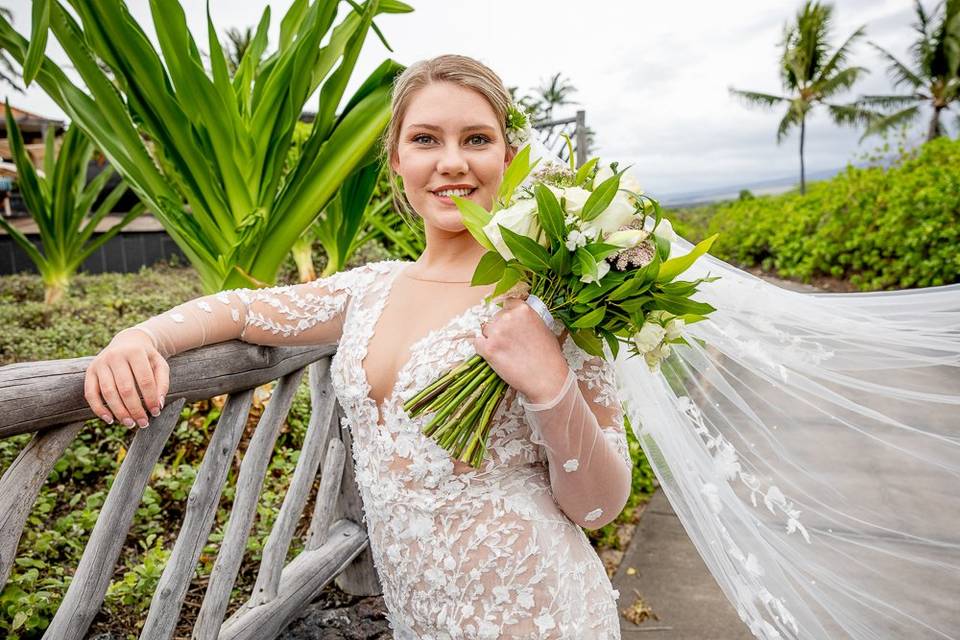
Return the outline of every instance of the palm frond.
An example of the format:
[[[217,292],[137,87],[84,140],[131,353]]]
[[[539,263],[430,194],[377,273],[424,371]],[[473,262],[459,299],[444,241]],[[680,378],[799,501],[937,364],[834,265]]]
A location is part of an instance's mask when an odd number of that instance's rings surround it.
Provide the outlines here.
[[[756,106],[769,107],[774,106],[780,103],[790,101],[787,97],[751,91],[739,90],[728,86],[728,90],[732,96],[739,98],[749,106]]]
[[[847,62],[852,46],[858,39],[862,38],[865,32],[865,26],[861,26],[851,34],[835,52],[823,67],[819,74],[819,78],[829,78]]]
[[[876,135],[893,128],[899,125],[913,121],[919,115],[920,111],[919,105],[915,105],[892,114],[879,117],[871,122],[860,139],[861,141],[872,135]]]
[[[816,86],[817,92],[821,98],[828,98],[839,92],[848,90],[865,74],[869,72],[865,67],[849,67],[834,74],[833,76],[818,82]]]
[[[909,95],[862,95],[855,103],[865,106],[873,106],[886,109],[903,107],[912,103],[921,102],[928,100],[928,96],[920,94],[913,94]]]
[[[884,115],[880,113],[854,104],[839,105],[835,104],[824,103],[827,107],[833,121],[839,125],[848,125],[852,126],[861,125],[868,125]]]
[[[892,54],[875,43],[869,41],[869,44],[890,62],[887,71],[891,78],[895,87],[905,84],[915,89],[925,86],[926,82],[916,73],[899,60]]]
[[[779,145],[786,136],[791,128],[800,124],[806,112],[809,108],[809,105],[800,104],[800,101],[794,100],[779,124],[777,134],[777,142]]]

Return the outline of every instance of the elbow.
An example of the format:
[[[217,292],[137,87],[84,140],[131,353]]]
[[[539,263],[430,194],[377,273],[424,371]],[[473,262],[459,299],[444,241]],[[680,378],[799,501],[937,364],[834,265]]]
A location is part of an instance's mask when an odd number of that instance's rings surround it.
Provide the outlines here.
[[[593,531],[601,528],[616,520],[625,507],[632,491],[632,468],[626,467],[626,479],[621,478],[617,485],[616,489],[612,488],[608,494],[608,500],[587,513],[579,513],[574,521],[583,529]]]

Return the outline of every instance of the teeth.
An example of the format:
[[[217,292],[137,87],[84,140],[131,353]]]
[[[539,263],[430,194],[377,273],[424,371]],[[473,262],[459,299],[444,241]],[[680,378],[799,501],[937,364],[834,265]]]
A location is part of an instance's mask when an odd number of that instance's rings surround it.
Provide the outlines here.
[[[455,189],[453,190],[449,190],[439,191],[435,192],[436,195],[441,196],[451,196],[449,195],[465,196],[469,194],[473,189]]]

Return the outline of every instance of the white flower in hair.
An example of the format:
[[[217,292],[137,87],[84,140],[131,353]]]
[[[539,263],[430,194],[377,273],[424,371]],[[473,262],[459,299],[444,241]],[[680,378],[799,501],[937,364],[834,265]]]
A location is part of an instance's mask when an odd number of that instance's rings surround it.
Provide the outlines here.
[[[519,148],[530,140],[532,133],[531,120],[529,115],[519,104],[512,103],[508,106],[506,124],[506,134],[508,145]]]

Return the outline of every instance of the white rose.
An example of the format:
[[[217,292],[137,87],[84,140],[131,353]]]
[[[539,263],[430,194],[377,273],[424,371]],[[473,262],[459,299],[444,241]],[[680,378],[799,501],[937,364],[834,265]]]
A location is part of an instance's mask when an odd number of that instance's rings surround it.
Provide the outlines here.
[[[639,332],[633,336],[633,340],[640,353],[646,353],[658,348],[667,332],[659,323],[647,321],[642,326]]]
[[[590,274],[585,274],[581,276],[581,282],[589,283],[594,282],[598,282],[610,271],[610,264],[606,260],[602,260],[597,263],[598,271],[598,276],[596,280],[593,279]]]
[[[570,214],[579,214],[584,204],[592,192],[580,187],[572,187],[562,188],[551,185],[545,185],[553,192],[557,199],[566,198],[566,211]]]
[[[631,173],[625,172],[620,175],[620,188],[642,195],[644,192],[638,180]],[[598,185],[605,180],[613,176],[613,172],[608,165],[600,168],[597,173],[594,179],[594,185]],[[637,200],[631,196],[627,196],[631,202]]]
[[[535,199],[529,198],[518,200],[512,205],[495,213],[488,224],[483,227],[483,231],[499,253],[506,261],[515,257],[503,240],[499,225],[503,226],[516,233],[535,239],[540,230],[536,217],[537,205]],[[549,247],[549,240],[544,233],[540,241],[541,246]]]
[[[639,244],[648,237],[647,231],[636,229],[628,229],[613,232],[603,240],[604,242],[615,245],[624,249],[631,248]]]
[[[666,338],[669,340],[673,340],[681,336],[683,330],[685,325],[685,320],[681,318],[672,318],[667,324],[665,328],[666,332]]]
[[[655,229],[653,233],[658,236],[668,241],[672,241],[676,240],[677,236],[669,220],[665,218],[661,218],[660,222]]]

